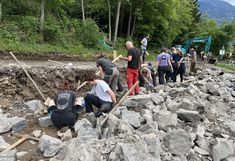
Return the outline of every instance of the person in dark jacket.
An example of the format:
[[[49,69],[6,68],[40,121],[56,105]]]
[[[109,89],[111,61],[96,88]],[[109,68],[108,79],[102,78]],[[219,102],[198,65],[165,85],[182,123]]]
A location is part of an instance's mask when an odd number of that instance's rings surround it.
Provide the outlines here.
[[[57,95],[55,99],[53,100],[49,98],[46,100],[45,104],[49,106],[48,111],[49,114],[53,123],[57,128],[61,128],[67,126],[72,127],[76,122],[79,115],[82,111],[83,109],[81,101],[82,100],[76,99],[75,93],[71,91],[64,91]]]
[[[180,81],[183,82],[183,77],[185,73],[186,69],[185,61],[185,57],[183,55],[182,51],[178,50],[177,52],[173,54],[172,58],[173,72],[173,82],[176,82],[177,78],[177,75],[180,74]]]

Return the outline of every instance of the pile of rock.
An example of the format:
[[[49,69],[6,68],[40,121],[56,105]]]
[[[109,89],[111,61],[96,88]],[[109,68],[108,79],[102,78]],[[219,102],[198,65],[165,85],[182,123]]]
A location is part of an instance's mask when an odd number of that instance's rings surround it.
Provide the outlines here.
[[[40,136],[39,145],[40,150],[45,158],[50,158],[50,161],[74,161],[78,160],[87,161],[164,161],[227,161],[231,161],[235,160],[235,153],[234,149],[235,137],[235,109],[235,92],[230,87],[235,81],[235,75],[230,74],[218,75],[221,71],[214,69],[207,69],[204,71],[199,71],[197,76],[193,81],[189,81],[185,83],[170,83],[164,86],[157,86],[154,93],[149,93],[146,91],[141,95],[126,98],[120,107],[110,115],[104,127],[100,129],[100,124],[105,116],[95,118],[94,114],[86,114],[75,124],[74,129],[76,136],[75,138],[69,129],[63,132],[58,133],[61,139],[55,138],[44,134]],[[45,124],[49,117],[41,119]]]

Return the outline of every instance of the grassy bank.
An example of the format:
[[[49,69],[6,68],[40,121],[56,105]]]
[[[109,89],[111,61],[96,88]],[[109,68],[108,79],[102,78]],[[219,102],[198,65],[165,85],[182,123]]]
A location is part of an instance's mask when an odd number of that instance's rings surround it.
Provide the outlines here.
[[[216,65],[216,66],[224,69],[231,72],[235,72],[235,66],[231,66],[230,64],[219,63],[217,64]]]

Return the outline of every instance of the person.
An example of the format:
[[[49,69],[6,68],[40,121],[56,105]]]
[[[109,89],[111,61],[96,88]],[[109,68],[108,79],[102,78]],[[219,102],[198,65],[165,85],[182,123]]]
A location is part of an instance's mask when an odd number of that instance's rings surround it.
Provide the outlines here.
[[[170,76],[170,73],[172,73],[173,69],[170,58],[170,56],[167,52],[167,49],[166,48],[162,48],[161,51],[161,55],[160,53],[157,57],[158,77],[159,75],[159,84],[165,84],[165,78],[166,80],[167,81],[168,81]]]
[[[142,55],[142,59],[144,64],[146,57],[147,47],[148,43],[149,35],[145,36],[141,41],[141,48],[142,54],[141,52]]]
[[[183,54],[181,50],[178,50],[177,52],[173,54],[172,58],[173,74],[172,78],[173,82],[176,82],[177,78],[177,75],[180,74],[180,81],[183,82],[183,77],[185,73],[186,69],[185,62],[185,56],[184,58]]]
[[[141,63],[142,65],[142,60],[140,51],[136,48],[134,46],[132,42],[127,40],[126,45],[128,52],[127,57],[121,57],[121,59],[128,61],[127,68],[127,84],[129,89],[131,89],[134,84],[138,81],[138,70],[140,66]],[[134,93],[138,94],[140,93],[140,89],[138,83],[135,88],[129,94],[129,96],[134,95]]]
[[[155,87],[156,85],[156,72],[153,67],[150,61],[148,64],[143,64],[141,65],[140,74],[139,81],[140,79],[140,87],[148,86],[152,86]]]
[[[86,113],[94,112],[93,107],[93,105],[97,107],[98,109],[98,110],[95,114],[96,117],[99,117],[102,113],[102,112],[106,113],[112,110],[113,105],[116,104],[116,97],[114,93],[105,81],[97,79],[98,76],[94,75],[90,75],[87,80],[92,86],[93,84],[92,90],[88,93],[86,94],[84,98],[85,102]]]
[[[192,48],[190,49],[191,63],[190,68],[190,72],[196,73],[196,68],[195,70],[197,58],[196,50],[195,52],[194,48]]]
[[[115,64],[110,60],[106,58],[105,57],[103,54],[101,54],[96,61],[97,67],[99,68],[99,72],[102,78],[104,78],[104,80],[110,87],[115,94],[116,94],[117,86],[117,84],[119,80],[119,72]],[[119,88],[120,90],[120,87]]]
[[[82,112],[83,108],[81,105],[81,100],[77,98],[77,100],[75,94],[73,91],[67,91],[67,90],[60,93],[56,96],[54,100],[53,100],[49,98],[46,100],[45,104],[49,106],[48,110],[48,114],[49,114],[53,123],[57,128],[61,128],[67,126],[71,127],[72,126],[75,124],[78,117],[81,112]]]

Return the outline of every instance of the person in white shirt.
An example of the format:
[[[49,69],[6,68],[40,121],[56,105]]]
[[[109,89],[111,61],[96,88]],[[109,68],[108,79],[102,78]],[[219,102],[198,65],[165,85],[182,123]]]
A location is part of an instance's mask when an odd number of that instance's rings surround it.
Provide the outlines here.
[[[87,113],[94,112],[93,107],[93,105],[97,107],[99,109],[97,113],[95,114],[97,117],[101,115],[103,111],[105,113],[106,113],[112,110],[113,105],[116,104],[116,97],[114,93],[106,82],[102,80],[96,79],[98,77],[94,75],[92,75],[86,80],[92,85],[93,85],[91,92],[90,92],[86,95],[84,99],[85,101],[85,105],[86,111]]]
[[[141,42],[141,46],[142,56],[143,64],[145,61],[146,57],[146,53],[148,42],[149,35],[148,35],[144,37]]]

